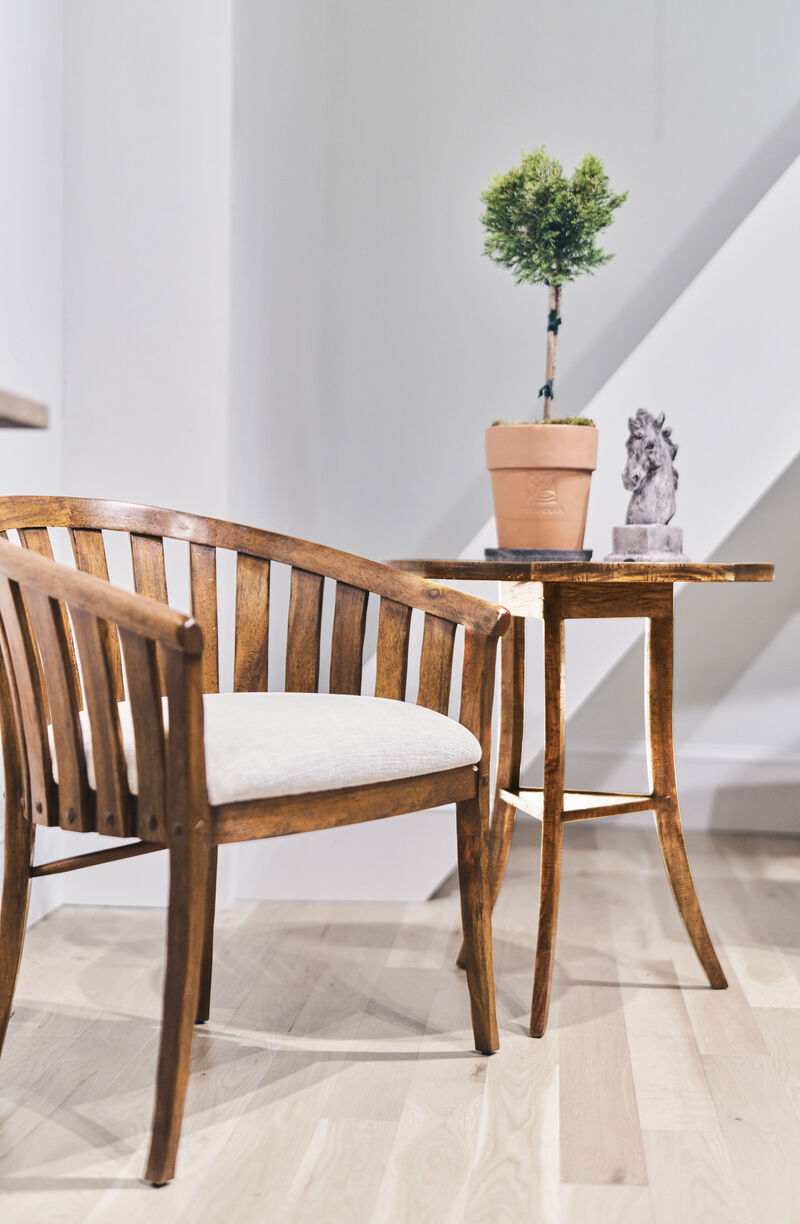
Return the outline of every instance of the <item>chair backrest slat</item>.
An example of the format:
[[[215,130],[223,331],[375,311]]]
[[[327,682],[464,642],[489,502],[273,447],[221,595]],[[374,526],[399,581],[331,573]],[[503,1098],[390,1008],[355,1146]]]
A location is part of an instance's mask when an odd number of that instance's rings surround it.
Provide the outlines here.
[[[203,634],[202,677],[203,691],[207,693],[219,692],[218,614],[217,603],[217,582],[216,549],[210,546],[191,543],[189,547],[190,563],[191,602],[192,614],[201,627]]]
[[[83,529],[69,529],[76,569],[108,581],[109,575],[105,548],[102,531],[98,529],[81,528]],[[123,701],[125,697],[118,635],[116,627],[106,622],[101,622],[101,631],[107,639],[107,650],[112,670],[115,697],[117,701]]]
[[[130,798],[115,689],[115,683],[107,623],[80,608],[72,611],[74,631],[81,663],[90,728],[97,803],[96,830],[105,834],[127,837],[133,835]]]
[[[314,692],[318,690],[320,647],[321,619],[324,580],[322,576],[300,569],[292,568],[291,578],[286,657],[285,688],[286,692]]]
[[[424,626],[420,665],[420,678],[417,704],[421,705],[444,714],[448,713],[452,673],[452,666],[455,632],[456,627],[454,623],[431,614],[426,614]]]
[[[329,691],[333,693],[357,695],[361,693],[362,669],[368,598],[368,592],[338,581],[336,590],[333,627],[332,634]]]
[[[237,558],[235,625],[234,691],[265,692],[268,686],[270,564],[268,560],[240,553]]]
[[[130,539],[135,591],[165,604],[169,603],[168,598],[163,538],[145,535],[131,532]],[[158,650],[158,670],[160,678],[160,692],[166,694],[165,661],[162,650]]]
[[[49,532],[47,527],[19,528],[18,533],[21,544],[27,549],[53,560],[53,551]],[[82,707],[82,696],[80,679],[77,667],[71,629],[66,611],[62,604],[60,609],[68,651],[74,673],[77,688],[78,702],[78,708]],[[47,707],[48,698],[45,692],[45,702]]]
[[[51,803],[53,788],[51,755],[47,730],[48,712],[45,700],[40,662],[32,634],[28,613],[19,586],[4,575],[0,575],[0,608],[13,675],[12,686],[17,696],[22,724],[29,781],[31,817],[36,824],[57,824],[57,815]]]
[[[63,609],[58,600],[28,587],[25,593],[32,626],[37,640],[52,719],[52,730],[58,773],[58,795],[59,823],[62,828],[80,831],[89,831],[95,828],[93,811],[90,802],[83,742],[79,716],[78,690],[74,663],[66,636]]]
[[[404,701],[406,692],[411,616],[412,609],[408,606],[383,597],[380,602],[377,647],[375,696]]]
[[[135,591],[166,604],[168,600],[163,538],[131,533],[130,538]]]
[[[166,791],[166,748],[160,683],[154,642],[120,627],[120,634],[125,662],[129,697],[133,722],[137,768],[137,835],[145,840],[162,840],[166,835],[165,795]]]

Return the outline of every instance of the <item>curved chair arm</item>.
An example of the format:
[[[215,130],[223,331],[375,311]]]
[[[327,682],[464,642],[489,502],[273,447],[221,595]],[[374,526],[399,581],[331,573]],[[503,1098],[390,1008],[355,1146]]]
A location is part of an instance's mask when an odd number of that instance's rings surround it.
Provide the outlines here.
[[[486,601],[373,561],[321,544],[228,521],[163,508],[105,500],[59,497],[12,496],[0,499],[0,530],[57,527],[90,530],[122,530],[137,536],[179,539],[199,546],[229,549],[248,556],[284,563],[296,569],[335,580],[492,635],[502,633],[509,622],[507,612]]]
[[[13,760],[16,739],[11,734],[12,711],[26,759],[20,805],[33,822],[165,843],[199,828],[207,817],[201,676],[203,635],[196,621],[164,605],[0,540],[0,644],[9,685],[3,720],[4,740]],[[138,792],[130,793],[109,645],[109,625],[117,629],[126,663],[129,703],[136,748]],[[84,736],[90,729],[95,784],[90,785]],[[81,693],[75,660],[80,664],[87,709],[80,715]],[[165,731],[161,693],[166,694],[169,735]],[[71,651],[70,623],[77,649]]]

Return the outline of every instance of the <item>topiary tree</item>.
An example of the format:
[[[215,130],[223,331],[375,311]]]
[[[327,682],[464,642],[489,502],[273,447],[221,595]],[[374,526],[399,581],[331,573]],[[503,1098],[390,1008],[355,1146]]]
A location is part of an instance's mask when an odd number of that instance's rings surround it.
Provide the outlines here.
[[[612,223],[615,211],[626,201],[628,192],[613,194],[601,160],[587,153],[570,178],[565,175],[560,163],[547,155],[544,147],[522,154],[521,164],[501,175],[493,176],[481,197],[486,209],[480,220],[488,232],[483,252],[494,261],[511,269],[516,283],[544,284],[549,287],[545,383],[538,392],[544,399],[543,419],[550,420],[554,391],[557,337],[560,324],[563,285],[583,274],[590,274],[614,257],[596,245],[597,234]]]

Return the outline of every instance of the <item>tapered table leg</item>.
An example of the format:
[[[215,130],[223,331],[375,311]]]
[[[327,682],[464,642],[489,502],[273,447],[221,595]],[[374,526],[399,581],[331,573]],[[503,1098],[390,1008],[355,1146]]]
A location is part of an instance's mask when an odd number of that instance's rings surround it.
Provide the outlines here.
[[[648,749],[651,791],[657,798],[655,808],[657,830],[665,868],[679,912],[699,960],[713,989],[726,988],[727,982],[710,939],[695,891],[687,855],[678,801],[675,771],[672,720],[673,674],[673,617],[670,609],[670,615],[649,619],[646,656],[646,708]]]
[[[563,836],[562,812],[564,803],[565,703],[565,633],[558,594],[546,591],[544,609],[545,755],[544,767],[539,917],[530,1029],[531,1037],[541,1037],[546,1029],[550,1001],[556,939]]]
[[[525,617],[514,616],[510,628],[501,640],[501,672],[500,721],[496,783],[496,793],[490,830],[489,851],[492,906],[496,902],[506,866],[515,822],[516,808],[499,797],[502,789],[515,792],[519,789],[524,722],[525,668]]]

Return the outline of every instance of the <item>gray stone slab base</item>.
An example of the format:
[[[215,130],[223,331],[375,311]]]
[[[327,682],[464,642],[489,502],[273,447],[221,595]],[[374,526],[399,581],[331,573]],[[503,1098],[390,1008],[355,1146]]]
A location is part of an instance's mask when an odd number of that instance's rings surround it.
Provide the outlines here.
[[[489,561],[530,562],[587,562],[591,560],[593,550],[524,549],[520,548],[485,548],[485,559]]]
[[[660,524],[628,524],[613,528],[612,541],[612,553],[603,559],[608,562],[684,562],[690,559],[683,551],[683,533],[681,528]]]

